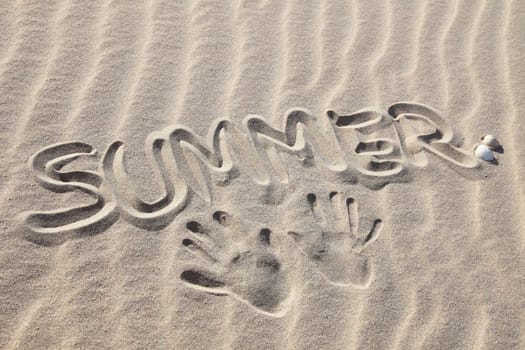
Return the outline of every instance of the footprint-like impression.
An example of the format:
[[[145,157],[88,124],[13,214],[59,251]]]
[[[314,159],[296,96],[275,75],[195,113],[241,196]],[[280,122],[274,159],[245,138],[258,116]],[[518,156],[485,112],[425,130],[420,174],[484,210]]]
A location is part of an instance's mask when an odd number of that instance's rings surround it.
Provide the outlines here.
[[[270,230],[266,228],[259,229],[252,233],[245,232],[229,213],[218,211],[213,214],[213,227],[208,228],[195,221],[191,221],[186,224],[189,233],[188,237],[182,240],[182,246],[195,256],[201,264],[197,267],[193,267],[183,271],[180,277],[183,282],[195,289],[217,295],[228,295],[246,304],[258,312],[271,316],[278,317],[283,316],[289,310],[292,297],[292,292],[287,280],[286,272],[276,250],[272,247]]]
[[[339,286],[353,286],[359,288],[368,288],[373,276],[373,267],[369,258],[363,254],[363,249],[377,238],[382,228],[382,219],[364,220],[360,218],[358,204],[354,198],[343,199],[339,192],[331,192],[325,201],[319,201],[316,195],[312,193],[307,195],[307,200],[310,211],[318,225],[317,233],[309,235],[292,231],[288,232],[295,240],[300,248],[329,283]],[[325,202],[325,209],[321,208],[320,202]]]

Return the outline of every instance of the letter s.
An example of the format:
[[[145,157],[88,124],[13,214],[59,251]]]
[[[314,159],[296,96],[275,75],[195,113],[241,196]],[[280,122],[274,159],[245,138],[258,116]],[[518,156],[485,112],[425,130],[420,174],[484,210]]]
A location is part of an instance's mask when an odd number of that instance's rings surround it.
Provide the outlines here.
[[[109,227],[117,220],[119,215],[112,194],[104,195],[101,190],[102,178],[98,173],[91,171],[74,171],[66,172],[61,170],[64,166],[80,157],[94,156],[96,152],[91,145],[80,142],[68,142],[53,145],[43,148],[31,157],[28,162],[28,166],[32,169],[36,181],[43,187],[54,192],[71,192],[79,190],[96,199],[95,203],[81,206],[65,208],[47,211],[33,211],[24,213],[23,219],[30,232],[26,234],[25,238],[38,244],[47,245],[56,245],[64,242],[65,240],[83,236],[97,234]]]

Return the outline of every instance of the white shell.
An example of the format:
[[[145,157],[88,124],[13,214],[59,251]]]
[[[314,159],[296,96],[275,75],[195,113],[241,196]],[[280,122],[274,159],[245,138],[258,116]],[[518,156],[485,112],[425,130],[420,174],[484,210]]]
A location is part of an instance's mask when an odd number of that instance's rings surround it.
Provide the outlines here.
[[[474,155],[478,158],[482,160],[487,162],[491,162],[495,160],[495,157],[492,151],[488,146],[484,144],[480,144],[475,148]]]
[[[482,143],[488,146],[489,148],[494,149],[501,147],[500,143],[499,142],[494,135],[490,135],[490,134],[482,137]]]

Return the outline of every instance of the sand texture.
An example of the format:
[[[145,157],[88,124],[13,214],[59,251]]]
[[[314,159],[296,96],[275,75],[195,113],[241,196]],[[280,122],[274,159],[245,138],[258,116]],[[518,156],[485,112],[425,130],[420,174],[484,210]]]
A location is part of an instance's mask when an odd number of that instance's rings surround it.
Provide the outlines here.
[[[337,1],[221,1],[1,0],[0,13],[0,349],[525,349],[525,1]],[[478,153],[495,160],[487,163],[473,155],[485,134],[494,134],[502,147],[480,148]]]

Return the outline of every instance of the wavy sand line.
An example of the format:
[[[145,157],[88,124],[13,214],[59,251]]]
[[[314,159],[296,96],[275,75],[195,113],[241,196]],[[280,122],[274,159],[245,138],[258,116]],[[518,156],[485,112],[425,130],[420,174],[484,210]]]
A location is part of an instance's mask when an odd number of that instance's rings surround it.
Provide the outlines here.
[[[342,66],[340,77],[338,77],[336,83],[333,83],[333,87],[328,91],[330,92],[328,100],[330,106],[337,106],[339,102],[340,94],[340,87],[344,85],[347,81],[347,77],[350,71],[351,54],[355,43],[357,39],[357,28],[358,22],[356,1],[352,0],[350,3],[350,23],[348,26],[348,30],[350,33],[346,38],[345,42],[342,46],[343,57],[341,66]]]
[[[370,59],[369,67],[368,71],[377,78],[373,81],[380,80],[380,75],[382,67],[381,64],[383,62],[387,52],[390,39],[392,36],[392,24],[394,16],[392,9],[392,5],[390,2],[386,2],[381,8],[382,9],[381,13],[385,13],[386,16],[381,17],[381,23],[385,24],[381,27],[385,28],[383,38],[378,46],[377,52]],[[376,85],[378,86],[374,86],[374,95],[375,99],[374,102],[378,103],[383,100],[382,97],[382,91],[383,87],[379,84]]]
[[[364,40],[366,33],[377,30],[374,24],[376,20],[380,20],[377,14],[372,11],[368,12],[372,7],[362,6],[354,1],[351,11],[350,18],[351,24],[347,47],[345,45],[341,61],[344,65],[344,69],[338,84],[333,84],[333,91],[330,98],[330,105],[341,106],[364,105],[372,103],[375,97],[374,84],[375,77],[370,72],[370,60],[363,58],[370,54],[371,56],[376,49],[376,40],[372,41]]]
[[[246,43],[244,42],[245,36],[241,35],[244,22],[241,22],[240,15],[243,9],[241,7],[242,2],[240,0],[236,5],[232,5],[233,10],[231,15],[232,19],[230,19],[232,26],[232,37],[233,57],[231,67],[231,72],[229,81],[225,82],[225,94],[223,114],[228,118],[232,118],[233,110],[232,111],[233,98],[236,88],[240,81],[241,74],[240,73],[244,57],[243,47]]]
[[[321,26],[319,39],[320,61],[320,67],[317,74],[309,88],[309,95],[312,99],[312,108],[322,108],[330,106],[329,100],[334,89],[336,89],[339,83],[344,76],[343,72],[345,68],[344,61],[340,59],[348,50],[347,45],[351,45],[351,39],[347,36],[353,33],[346,30],[351,27],[350,10],[350,4],[345,2],[341,3],[335,3],[324,1],[321,6],[321,17],[320,15]],[[324,87],[324,82],[331,82],[333,85],[329,90]]]
[[[180,302],[180,298],[175,287],[171,282],[175,274],[174,268],[177,257],[177,251],[171,248],[179,242],[173,235],[167,234],[162,242],[162,248],[161,255],[159,260],[162,261],[160,277],[162,281],[160,294],[161,304],[163,305],[162,316],[160,323],[166,329],[178,329],[178,321],[176,317]],[[182,34],[179,41],[176,52],[168,54],[162,54],[161,48],[163,43],[162,37],[159,37],[159,56],[163,56],[184,57],[186,61],[190,59],[190,55],[184,53],[189,51],[188,28],[185,16],[182,16],[175,22],[181,26],[171,31]],[[177,93],[180,86],[186,86],[182,83],[186,78],[184,61],[177,64],[177,68],[172,70],[172,74],[173,78],[176,82],[173,87],[175,94],[171,94],[173,102],[170,102],[169,94],[167,94],[165,105],[169,106],[168,110],[175,111],[179,111],[182,105],[177,98]],[[170,8],[173,17],[180,13],[187,14],[188,9]],[[183,336],[174,335],[175,332],[166,332],[164,336],[168,339],[171,334],[176,340]],[[171,117],[167,112],[163,117],[163,123],[171,122]],[[169,71],[170,64],[165,63],[165,71]],[[140,119],[140,113],[136,116]],[[160,10],[159,16],[163,14]],[[162,79],[161,75],[157,79]],[[148,120],[143,121],[148,123]]]
[[[415,10],[417,20],[413,27],[415,34],[413,40],[413,53],[412,57],[414,57],[406,67],[406,71],[403,73],[409,76],[415,76],[420,66],[419,60],[422,54],[423,38],[425,38],[426,31],[425,24],[432,13],[428,10],[429,4],[425,2],[420,3]],[[408,90],[412,92],[413,88],[409,85]]]
[[[102,43],[106,34],[106,27],[110,17],[110,8],[111,0],[105,0],[97,17],[94,33],[90,52],[90,56],[94,56],[90,61],[89,67],[85,69],[87,72],[82,79],[82,84],[80,84],[77,90],[72,104],[73,108],[70,115],[70,118],[65,122],[67,130],[72,130],[73,135],[75,132],[75,127],[84,108],[85,101],[87,100],[89,91],[95,83],[95,80],[101,58]]]
[[[440,108],[445,109],[447,106],[446,102],[449,90],[448,69],[444,62],[443,58],[445,49],[444,44],[447,35],[453,20],[448,19],[455,16],[435,16],[436,13],[450,13],[450,6],[442,4],[427,4],[425,8],[420,30],[417,47],[419,60],[412,73],[414,77],[411,81],[410,88],[418,99],[431,101]],[[425,78],[431,76],[435,78],[430,81],[426,81]],[[429,92],[434,89],[433,93]]]
[[[409,328],[412,319],[419,316],[419,310],[413,308],[410,303],[412,300],[406,301],[408,293],[404,292],[405,297],[403,303],[399,300],[395,302],[397,311],[393,310],[391,314],[398,318],[397,327],[388,332],[389,336],[380,337],[380,340],[368,339],[367,334],[369,330],[366,326],[368,318],[367,315],[359,327],[361,332],[357,332],[355,348],[367,347],[410,348],[403,340],[407,336],[406,332],[414,333],[414,328]],[[415,16],[418,20],[418,26],[410,26],[410,28],[419,28],[416,43],[413,48],[415,52],[413,56],[417,58],[404,74],[407,74],[411,76],[407,93],[412,94],[416,96],[420,95],[419,86],[415,85],[420,82],[418,75],[423,74],[423,70],[427,69],[429,62],[427,54],[431,55],[431,53],[425,50],[425,45],[433,46],[427,43],[427,38],[430,34],[425,29],[428,23],[434,20],[432,14],[428,12],[428,7],[419,7],[419,15]],[[394,195],[386,194],[382,196],[383,200],[382,211],[386,222],[391,222],[397,219],[394,213],[390,214],[389,208],[400,198],[398,192],[392,189]],[[426,219],[425,227],[419,228],[424,232],[429,232],[433,225],[434,219],[432,215],[432,202],[429,196],[420,196],[418,203],[424,207],[423,211],[427,212],[430,217]],[[383,49],[383,53],[378,56],[377,60],[372,64],[375,68],[388,55],[395,56],[397,48],[389,48],[387,43],[395,45],[396,41],[387,40]],[[395,11],[390,6],[389,17],[390,28],[396,28],[399,19],[395,15]],[[363,315],[374,314],[373,305],[369,306],[368,303]],[[428,181],[428,191],[432,191],[431,181]],[[381,89],[381,83],[376,85],[376,89]],[[403,55],[406,53],[397,51],[398,54]],[[377,320],[372,320],[374,327]],[[390,36],[394,34],[389,29]],[[396,230],[391,232],[396,235]],[[439,92],[443,90],[435,89]],[[376,83],[379,79],[374,80]]]
[[[74,65],[68,66],[65,62],[71,62],[70,57],[68,54],[74,46],[70,37],[77,39],[76,43],[81,43],[82,34],[84,34],[90,26],[84,25],[82,33],[77,33],[73,28],[64,31],[65,36],[60,45],[59,53],[56,58],[54,67],[48,70],[48,75],[53,76],[59,76],[59,79],[50,79],[46,81],[46,85],[41,89],[42,97],[35,97],[43,102],[35,102],[35,108],[28,117],[28,121],[26,131],[26,135],[31,129],[31,135],[35,135],[36,138],[40,137],[45,138],[51,134],[50,130],[41,128],[44,123],[50,127],[54,126],[58,136],[62,130],[63,123],[60,117],[54,124],[52,120],[48,120],[47,110],[57,104],[52,100],[47,100],[44,96],[49,95],[49,91],[56,91],[60,93],[61,89],[71,84],[68,78],[69,74],[59,75],[64,71],[79,72],[82,65]],[[21,150],[25,150],[32,149],[33,146],[30,138],[22,138],[23,142],[20,145]],[[76,17],[68,17],[63,13],[63,19],[59,24],[66,25],[73,25],[68,18],[74,19]],[[18,184],[10,190],[17,192],[20,191],[24,192],[24,189]],[[61,95],[65,110],[67,105],[67,93]],[[73,6],[72,4],[69,11],[73,11]],[[32,316],[26,321],[31,322]],[[79,76],[76,72],[72,76]],[[47,277],[42,277],[42,281]],[[82,25],[87,23],[81,22]]]
[[[129,4],[109,2],[101,19],[101,31],[97,33],[95,58],[85,87],[80,93],[78,107],[74,112],[71,121],[75,127],[71,129],[74,137],[78,138],[83,134],[83,138],[98,139],[100,135],[97,131],[96,125],[105,125],[106,129],[112,129],[116,127],[121,116],[115,119],[109,116],[116,116],[125,102],[127,90],[130,82],[130,77],[125,73],[132,70],[136,62],[140,37],[143,32],[133,21],[140,22],[144,12],[140,9],[135,9]],[[100,86],[105,86],[104,90],[100,90]],[[87,134],[86,134],[86,130],[93,130]]]
[[[286,45],[287,41],[284,33],[287,33],[287,20],[291,11],[291,1],[287,1],[280,17],[279,26],[281,34],[279,38],[279,46],[281,53],[281,59],[286,63],[281,64],[277,74],[279,79],[272,100],[273,101],[271,111],[271,115],[280,115],[280,97],[285,91],[285,85],[287,78],[288,74],[288,62],[290,58],[290,48]]]
[[[26,146],[25,139],[22,135],[26,134],[37,109],[37,104],[39,100],[43,99],[47,92],[48,77],[58,59],[58,55],[60,48],[65,44],[61,40],[60,26],[63,22],[66,15],[71,9],[69,2],[64,1],[59,8],[52,12],[53,16],[50,20],[52,24],[49,30],[53,33],[48,37],[54,39],[52,44],[49,49],[49,54],[47,55],[46,62],[32,85],[32,89],[29,92],[29,101],[26,101],[26,106],[19,116],[18,121],[15,125],[17,129],[13,138],[16,143],[11,146],[10,151],[7,155],[8,158],[14,158],[16,153],[20,152],[20,148]],[[23,313],[22,319],[25,320],[14,330],[14,334],[11,338],[12,346],[16,346],[25,333],[37,311],[43,306],[42,300],[46,298],[42,298],[37,301],[27,306]],[[8,197],[15,191],[17,186],[16,182],[10,181],[3,189],[2,195]],[[54,10],[50,5],[50,11]],[[12,54],[16,57],[17,53]]]
[[[506,133],[511,136],[516,151],[511,153],[514,160],[513,164],[519,164],[519,159],[523,159],[525,153],[521,147],[523,131],[524,127],[518,123],[520,114],[516,106],[517,97],[515,91],[520,91],[520,89],[513,88],[512,66],[509,58],[513,57],[508,44],[511,32],[511,24],[519,22],[513,20],[513,5],[516,1],[511,1],[506,10],[506,16],[505,25],[503,30],[505,41],[501,40],[505,69],[505,86],[508,97],[510,101],[510,121],[507,123],[508,127]],[[525,192],[524,187],[525,181],[522,175],[522,169],[516,165],[514,168],[514,175],[517,191],[519,195],[518,205],[521,213],[525,212]],[[522,233],[522,248],[525,248],[525,232]],[[520,42],[518,39],[511,43],[519,47]],[[514,33],[520,33],[519,29],[515,28]]]
[[[153,14],[155,10],[153,0],[144,4],[145,10],[141,20],[142,28],[135,41],[137,46],[136,57],[130,69],[129,77],[125,89],[125,101],[121,104],[117,115],[121,116],[112,130],[115,135],[122,135],[124,129],[133,117],[130,113],[138,96],[138,91],[143,84],[144,74],[151,50],[153,31]],[[124,344],[128,344],[128,340],[133,333],[132,325],[128,324],[124,327],[122,321],[124,317],[127,304],[129,301],[126,294],[126,288],[127,280],[126,276],[118,276],[111,286],[111,294],[122,296],[114,299],[108,318],[115,326],[115,331],[111,340],[112,346],[116,348]],[[126,236],[119,232],[117,238],[112,241],[107,254],[110,256],[110,266],[117,269],[123,267],[120,262],[126,258],[126,254],[129,250],[128,244],[124,240]]]
[[[172,111],[176,108],[176,101],[185,69],[182,62],[173,62],[169,57],[184,57],[188,48],[187,33],[187,28],[184,15],[187,9],[168,1],[156,4],[152,15],[151,32],[151,40],[147,59],[143,59],[144,68],[134,99],[129,104],[129,116],[122,125],[118,136],[134,144],[142,146],[144,139],[138,140],[138,135],[145,135],[157,125],[163,125],[173,123]],[[159,303],[161,307],[159,324],[163,330],[179,328],[172,324],[178,300],[173,283],[173,266],[178,252],[172,248],[179,242],[174,241],[173,235],[165,234],[160,242],[160,254],[152,263],[160,264],[159,289]],[[111,265],[121,269],[125,267],[119,262],[123,259],[129,259],[129,252],[133,250],[134,243],[130,242],[126,233],[127,228],[123,227],[118,231],[119,237],[110,248]],[[117,320],[122,318],[123,311],[131,305],[122,301],[116,305],[111,318]],[[114,294],[129,293],[126,285],[130,283],[121,277],[113,289]],[[114,347],[126,342],[127,336],[121,334],[113,338]],[[167,41],[167,33],[176,33],[177,41]],[[159,339],[168,339],[168,332],[163,331]],[[158,106],[167,106],[164,111]],[[120,324],[120,327],[126,329],[126,325]],[[145,172],[141,170],[141,180]],[[133,333],[127,329],[126,334]]]
[[[266,21],[267,16],[273,16],[274,13],[281,14],[284,10],[287,3],[274,1],[268,3],[260,11],[254,2],[251,7],[243,7],[241,12],[237,14],[237,25],[233,25],[236,30],[237,51],[235,55],[238,65],[232,73],[232,89],[227,97],[227,108],[226,113],[232,120],[237,121],[245,115],[250,114],[257,110],[271,110],[276,99],[277,90],[286,68],[284,53],[279,46],[283,44],[283,36],[274,23]],[[276,20],[280,26],[282,16],[278,16]],[[258,95],[258,99],[249,98],[253,95]],[[270,37],[275,40],[266,40]]]
[[[509,11],[508,4],[503,10],[494,4],[487,4],[482,22],[487,24],[480,27],[479,37],[485,39],[479,43],[475,63],[475,68],[478,72],[480,91],[482,96],[480,110],[485,111],[484,118],[477,122],[473,119],[471,124],[473,128],[491,126],[491,132],[504,135],[507,130],[504,123],[496,123],[492,126],[491,119],[495,116],[500,117],[508,113],[511,103],[506,87],[507,68],[505,64],[505,51],[501,44],[505,39],[505,29]],[[505,181],[501,183],[492,182],[483,187],[479,184],[479,217],[480,233],[487,248],[486,257],[493,265],[502,268],[514,263],[523,251],[516,248],[520,245],[519,233],[523,220],[519,214],[513,215],[515,208],[523,205],[506,201],[500,204],[501,199],[493,194],[499,191],[504,193],[513,192],[512,188],[520,188],[518,181],[514,187],[510,181]],[[498,324],[508,321],[503,310],[509,308],[513,308],[514,303],[509,303],[505,300],[494,301],[499,306],[498,311],[491,312],[491,317],[488,322],[486,343],[490,347],[500,346],[507,347],[512,347],[519,342],[520,335],[516,335],[509,331],[498,330]],[[520,287],[521,283],[509,276],[509,281],[503,284],[497,283],[487,297],[492,298],[506,290]],[[498,227],[509,226],[506,231],[509,236],[503,240],[498,234],[482,229],[492,223]],[[509,214],[504,216],[492,215],[494,206],[499,206]],[[518,163],[512,163],[504,171],[509,174],[506,178],[511,178]],[[523,316],[519,315],[511,321],[517,323],[524,323]],[[503,336],[505,340],[498,339],[493,335],[498,334]],[[493,67],[487,77],[486,67]],[[496,244],[500,249],[495,249]],[[518,145],[514,146],[519,149]]]
[[[42,73],[37,75],[38,77],[31,87],[32,89],[27,92],[28,97],[23,98],[26,102],[26,107],[21,110],[16,122],[12,123],[14,127],[13,138],[15,143],[9,146],[5,155],[7,159],[15,158],[16,154],[19,150],[20,146],[24,143],[24,137],[21,136],[26,132],[27,132],[26,127],[35,110],[36,101],[43,93],[49,71],[56,58],[58,49],[58,38],[60,38],[57,32],[59,27],[58,22],[60,13],[60,9],[57,9],[53,12],[51,12],[52,16],[51,22],[56,23],[50,28],[51,34],[49,36],[54,40],[48,51],[48,54],[40,53],[41,55],[46,57],[46,63],[43,63]],[[2,188],[2,198],[4,198],[12,193],[14,184],[11,180],[6,186]],[[8,95],[7,91],[4,95]]]
[[[155,10],[153,0],[149,0],[145,5],[145,12],[143,22],[144,29],[136,40],[139,46],[137,50],[137,58],[132,68],[130,76],[128,79],[128,86],[125,101],[121,106],[121,110],[116,114],[122,117],[119,119],[117,124],[114,128],[115,134],[119,135],[122,131],[121,128],[127,123],[133,103],[137,98],[138,90],[142,83],[144,77],[144,73],[152,49],[153,23],[153,14]]]
[[[230,22],[225,13],[228,9],[220,6],[220,1],[210,2],[197,1],[193,3],[188,12],[189,18],[187,26],[193,30],[188,31],[188,37],[185,44],[187,53],[184,57],[185,63],[181,66],[182,70],[181,84],[182,88],[180,97],[173,109],[174,113],[171,117],[180,116],[177,120],[192,123],[197,116],[206,125],[209,121],[205,119],[212,113],[224,110],[224,102],[229,84],[226,73],[230,65],[227,59],[233,55],[233,48],[226,39],[232,32]],[[172,337],[180,344],[186,345],[194,330],[177,326],[178,320],[173,315],[184,311],[191,312],[191,306],[198,308],[198,303],[184,303],[172,297],[174,303],[167,308],[163,321],[168,323],[172,329]],[[219,321],[225,314],[221,311],[215,322],[213,312],[203,311],[211,321],[202,327],[203,332],[215,335],[214,342],[223,344],[226,333],[220,331],[223,326]],[[220,25],[224,25],[224,29],[219,32],[214,29]],[[210,85],[217,86],[217,89],[209,90]],[[182,295],[177,290],[177,295]],[[213,60],[208,59],[213,56]],[[171,252],[172,256],[176,252]]]
[[[70,254],[69,249],[65,247],[59,250],[55,256],[53,265],[57,266],[56,265],[56,261],[57,257],[61,254]],[[82,119],[81,115],[77,117],[74,113],[70,120],[70,124],[74,122],[78,118]],[[67,133],[72,133],[80,129],[74,128],[69,128]],[[102,61],[102,64],[104,59],[100,61],[95,60],[93,61],[98,63],[92,67],[99,67]],[[53,271],[50,274],[49,278],[52,280],[52,276],[54,276],[59,272]],[[100,40],[98,46],[99,50],[102,46],[102,37],[99,37]],[[88,93],[90,88],[88,83],[88,88],[83,90],[83,93]],[[81,123],[74,123],[79,125],[78,126],[82,131],[82,127]],[[95,79],[90,79],[91,84],[95,82]],[[79,109],[79,113],[82,113],[82,109]],[[104,55],[104,53],[99,51],[101,55]],[[112,64],[107,59],[108,64]],[[95,71],[99,68],[94,68]],[[46,305],[46,302],[41,305]],[[106,20],[107,22],[107,17]]]
[[[444,97],[443,106],[447,111],[450,107],[450,86],[451,76],[452,76],[447,64],[447,52],[446,48],[447,40],[450,36],[454,24],[458,18],[460,0],[455,0],[452,6],[453,10],[451,15],[449,15],[445,25],[441,36],[440,37],[438,46],[439,48],[439,63],[443,73],[444,84],[447,90],[444,93]]]
[[[42,6],[32,2],[31,6],[27,5],[20,15],[17,25],[19,29],[13,36],[12,43],[7,49],[5,59],[0,65],[0,118],[3,122],[3,130],[1,142],[8,151],[6,159],[11,160],[15,154],[16,145],[20,140],[10,137],[20,131],[16,128],[20,123],[17,117],[24,111],[26,101],[32,93],[33,81],[34,77],[40,77],[39,70],[45,65],[48,49],[48,36],[46,30],[40,30],[38,21],[31,21],[35,17],[42,16],[44,24],[47,17],[56,17],[56,10],[51,4]],[[24,73],[21,77],[19,71]],[[10,165],[16,167],[15,163]]]
[[[3,1],[0,5],[0,22],[3,25],[2,30],[0,33],[0,67],[2,67],[5,59],[4,54],[8,57],[9,53],[12,49],[14,40],[12,40],[13,36],[14,36],[16,12],[14,6],[14,0]]]
[[[272,37],[279,44],[281,35],[270,22],[264,20],[269,16],[281,13],[286,2],[270,1],[263,4],[258,4],[254,2],[237,7],[235,12],[234,35],[236,42],[235,49],[236,67],[232,73],[230,80],[230,88],[227,98],[226,114],[235,121],[242,115],[248,114],[252,111],[270,108],[277,85],[279,75],[275,73],[284,66],[285,62],[279,59],[279,53],[274,42],[266,39]],[[240,322],[247,309],[246,305],[235,301],[228,301],[222,316],[224,321],[220,331],[223,335],[222,340],[222,348],[238,348],[248,346],[253,343],[253,339],[264,339],[260,346],[271,348],[280,348],[282,342],[285,320],[274,321],[271,316],[260,320],[260,315],[254,313],[253,317]],[[255,94],[260,97],[256,100],[249,97]],[[264,337],[265,334],[274,334],[274,337]],[[256,86],[252,84],[253,80],[257,82]]]

